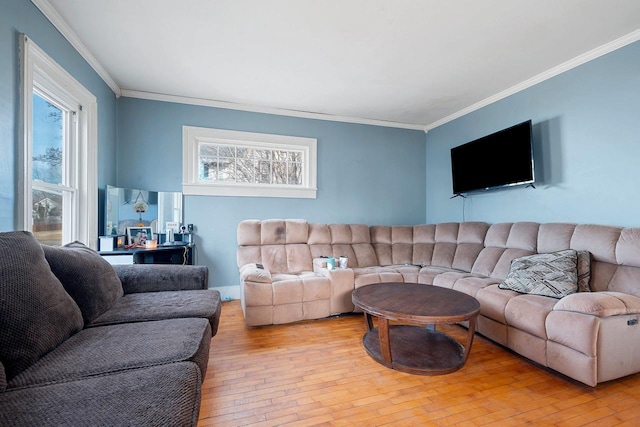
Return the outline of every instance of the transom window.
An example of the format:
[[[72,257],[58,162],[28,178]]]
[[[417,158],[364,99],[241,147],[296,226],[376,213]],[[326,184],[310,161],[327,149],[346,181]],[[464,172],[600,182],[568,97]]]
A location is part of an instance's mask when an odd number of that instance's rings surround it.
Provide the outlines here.
[[[316,190],[316,139],[278,135],[241,132],[183,126],[183,194],[254,196],[315,198]]]

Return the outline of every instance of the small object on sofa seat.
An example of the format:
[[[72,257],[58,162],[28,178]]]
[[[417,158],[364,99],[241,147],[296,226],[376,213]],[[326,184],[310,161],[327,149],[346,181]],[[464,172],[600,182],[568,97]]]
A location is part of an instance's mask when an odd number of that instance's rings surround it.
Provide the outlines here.
[[[348,265],[348,257],[346,256],[340,256],[339,261],[339,268],[342,269],[346,269]]]
[[[326,268],[329,270],[333,270],[335,267],[335,258],[331,257],[328,257],[326,261]]]

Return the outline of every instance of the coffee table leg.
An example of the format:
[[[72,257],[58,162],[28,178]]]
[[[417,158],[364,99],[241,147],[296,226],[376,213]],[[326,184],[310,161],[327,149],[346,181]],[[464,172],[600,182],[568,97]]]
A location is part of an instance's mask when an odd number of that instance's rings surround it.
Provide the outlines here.
[[[465,349],[464,347],[464,352],[462,360],[462,365],[464,365],[469,355],[474,338],[477,319],[477,315],[469,319],[468,328],[468,334]]]
[[[378,321],[378,329],[379,341],[382,359],[387,366],[391,366],[392,360],[390,345],[389,328],[389,323],[388,319],[379,316]]]
[[[368,331],[370,331],[374,328],[373,327],[372,315],[366,312],[364,312],[364,317],[366,326]]]

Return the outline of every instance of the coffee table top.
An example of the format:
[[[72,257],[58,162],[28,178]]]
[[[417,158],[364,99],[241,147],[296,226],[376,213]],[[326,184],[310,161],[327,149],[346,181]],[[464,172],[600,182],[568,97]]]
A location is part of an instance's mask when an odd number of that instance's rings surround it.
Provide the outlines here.
[[[383,317],[390,320],[411,321],[428,324],[461,322],[469,319],[479,313],[480,305],[476,299],[464,293],[450,289],[432,285],[405,283],[379,283],[363,286],[353,291],[352,296],[353,303],[365,311],[377,317]]]

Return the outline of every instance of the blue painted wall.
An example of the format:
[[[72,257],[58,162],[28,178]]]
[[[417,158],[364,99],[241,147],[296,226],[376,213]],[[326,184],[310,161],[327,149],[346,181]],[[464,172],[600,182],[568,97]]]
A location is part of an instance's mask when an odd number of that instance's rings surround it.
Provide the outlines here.
[[[639,226],[640,190],[640,42],[636,42],[432,130],[426,135],[427,147],[426,159],[427,189],[426,222],[431,222],[474,220],[490,222],[517,221],[597,223],[626,226]],[[475,194],[466,199],[451,199],[450,149],[459,145],[531,118],[534,126],[534,145],[538,182],[535,189],[519,188]]]
[[[113,92],[81,56],[29,0],[3,0],[0,10],[0,77],[0,231],[14,230],[16,226],[16,194],[18,165],[17,156],[19,149],[20,97],[19,93],[21,84],[19,52],[19,34],[24,33],[98,98],[98,174],[100,209],[99,223],[103,224],[103,191],[107,184],[114,184],[116,180],[115,156],[116,130],[116,100]]]
[[[398,224],[416,224],[424,222],[425,202],[425,133],[419,131],[325,121],[128,98],[118,99],[118,186],[140,188],[157,191],[181,191],[182,173],[182,126],[185,125],[316,138],[318,142],[318,190],[316,199],[194,196],[185,197],[183,221],[196,226],[197,262],[210,268],[210,287],[237,286],[239,281],[236,263],[236,227],[243,219],[303,218],[313,222],[333,223]]]

